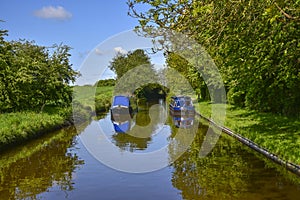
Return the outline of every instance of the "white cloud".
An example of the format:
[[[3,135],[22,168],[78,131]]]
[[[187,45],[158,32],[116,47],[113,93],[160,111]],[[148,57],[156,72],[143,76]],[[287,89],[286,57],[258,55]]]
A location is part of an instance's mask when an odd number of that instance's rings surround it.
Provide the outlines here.
[[[103,55],[104,53],[104,52],[97,48],[96,47],[95,52],[97,55]]]
[[[63,20],[68,19],[72,17],[72,14],[64,9],[62,6],[52,7],[54,6],[46,6],[48,7],[43,7],[43,8],[34,12],[34,15],[41,18],[50,19],[58,19]]]
[[[115,47],[114,50],[116,53],[125,54],[127,54],[127,51],[121,47]]]

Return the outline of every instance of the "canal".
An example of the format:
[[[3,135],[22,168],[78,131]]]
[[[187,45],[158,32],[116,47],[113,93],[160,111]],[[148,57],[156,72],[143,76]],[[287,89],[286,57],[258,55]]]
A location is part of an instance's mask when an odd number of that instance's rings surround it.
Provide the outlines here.
[[[222,134],[213,148],[205,156],[201,156],[201,149],[207,138],[207,133],[214,131],[206,122],[196,116],[172,116],[158,106],[143,106],[130,120],[113,121],[110,113],[105,113],[88,123],[75,127],[70,127],[46,135],[21,146],[11,149],[0,154],[0,199],[122,199],[219,199],[256,199],[297,199],[300,195],[300,182],[298,177],[283,170],[278,170],[274,164],[263,158],[257,153],[226,135]],[[162,160],[162,165],[151,165],[148,160],[140,163],[134,168],[121,162],[110,162],[108,158],[112,160],[121,159],[122,155],[148,155],[161,149],[166,149],[159,154],[171,162],[163,167],[165,160]],[[106,149],[106,144],[99,142],[102,137],[113,146]],[[183,150],[180,145],[187,144],[188,148]],[[110,151],[117,151],[118,155],[110,154]]]

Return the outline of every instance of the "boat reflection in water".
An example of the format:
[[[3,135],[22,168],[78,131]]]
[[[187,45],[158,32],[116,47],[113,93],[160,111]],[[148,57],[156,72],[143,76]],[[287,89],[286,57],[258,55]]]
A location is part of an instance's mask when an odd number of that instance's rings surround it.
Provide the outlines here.
[[[117,112],[111,112],[111,122],[112,122],[115,133],[114,132],[111,136],[112,142],[113,143],[122,150],[125,151],[133,152],[141,150],[144,150],[148,148],[148,145],[151,140],[151,132],[148,136],[149,130],[148,132],[146,127],[140,126],[136,126],[136,118],[143,116],[144,114],[143,112],[139,113],[134,117],[133,116],[134,113],[123,113],[121,114]]]
[[[195,113],[191,114],[184,114],[178,115],[180,114],[172,115],[171,113],[172,120],[174,125],[178,128],[191,128],[193,126],[195,117]]]
[[[132,123],[132,119],[130,115],[126,114],[117,114],[116,116],[112,115],[111,114],[111,119],[115,132],[120,133],[124,133],[128,132],[131,128],[133,124]]]
[[[110,110],[111,114],[111,120],[113,124],[114,128],[117,133],[125,133],[130,130],[132,123],[131,124],[133,114],[133,110],[131,105],[130,98],[126,96],[118,95],[120,96],[114,96],[112,106]]]

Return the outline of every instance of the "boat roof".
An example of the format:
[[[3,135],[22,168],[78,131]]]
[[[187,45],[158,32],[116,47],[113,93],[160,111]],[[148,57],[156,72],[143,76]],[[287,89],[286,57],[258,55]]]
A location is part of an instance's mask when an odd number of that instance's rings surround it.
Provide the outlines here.
[[[112,106],[119,105],[128,106],[129,108],[129,102],[130,104],[129,97],[120,95],[117,96],[114,96],[113,100],[113,104]]]
[[[191,99],[191,97],[189,96],[173,96],[170,98],[177,99]]]

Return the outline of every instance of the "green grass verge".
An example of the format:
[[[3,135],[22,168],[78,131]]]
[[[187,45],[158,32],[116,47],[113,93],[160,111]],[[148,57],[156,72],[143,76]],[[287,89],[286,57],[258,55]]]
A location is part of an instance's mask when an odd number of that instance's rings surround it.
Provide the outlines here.
[[[69,125],[75,121],[77,123],[82,123],[90,119],[92,111],[103,111],[109,109],[113,90],[112,86],[95,87],[89,86],[74,86],[74,92],[75,102],[73,102],[73,107],[66,108],[52,107],[46,106],[43,112],[39,113],[32,111],[26,111],[14,113],[6,113],[0,114],[0,150],[10,146],[21,143],[30,139],[35,138],[42,134],[56,130],[66,125]]]
[[[111,106],[112,98],[113,94],[114,86],[101,86],[96,88],[95,99],[95,108],[96,112],[108,111]]]
[[[91,86],[75,86],[74,89],[74,95],[73,99],[86,107],[88,107],[93,111],[99,112],[106,111],[110,108],[114,86],[103,86],[99,87]]]
[[[260,146],[267,149],[271,152],[277,155],[281,158],[287,161],[300,165],[300,120],[298,119],[285,117],[272,114],[268,113],[261,113],[245,109],[238,108],[231,105],[226,105],[226,116],[224,126],[245,137],[251,140],[256,143]],[[208,102],[195,103],[196,110],[204,116],[210,118],[212,114],[211,109],[212,105]],[[216,108],[224,106],[220,104],[214,104]],[[216,119],[217,122],[220,119]]]
[[[0,114],[0,150],[10,145],[19,143],[25,141],[29,139],[34,138],[43,133],[55,130],[63,126],[67,125],[68,120],[70,119],[71,113],[71,108],[57,108],[51,107],[53,108],[45,108],[45,111],[41,113],[31,111],[27,111],[12,113],[6,113]]]

